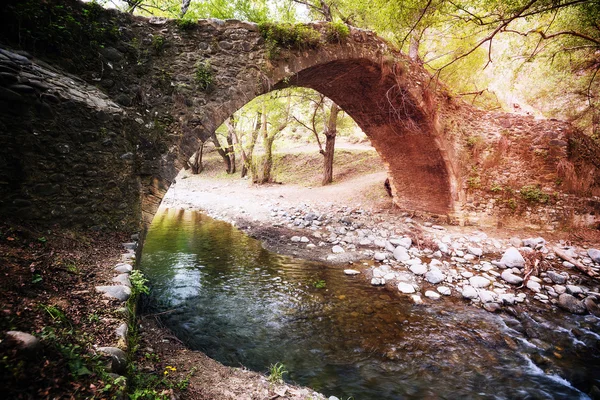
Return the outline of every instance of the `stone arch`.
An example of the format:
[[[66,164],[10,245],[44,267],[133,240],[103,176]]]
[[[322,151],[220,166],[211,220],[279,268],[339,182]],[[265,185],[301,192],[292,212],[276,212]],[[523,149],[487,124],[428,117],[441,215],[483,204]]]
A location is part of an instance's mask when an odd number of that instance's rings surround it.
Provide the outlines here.
[[[313,89],[329,97],[353,118],[370,139],[388,168],[395,203],[403,209],[441,215],[454,215],[458,191],[451,151],[437,123],[437,100],[435,92],[429,89],[430,76],[423,68],[392,48],[371,32],[353,28],[348,39],[342,43],[330,43],[313,50],[287,50],[275,60],[267,58],[266,47],[256,25],[237,21],[210,21],[199,21],[199,32],[207,32],[211,38],[211,43],[207,45],[202,33],[172,54],[179,69],[170,72],[182,82],[193,83],[195,68],[200,64],[210,65],[216,73],[214,86],[211,92],[190,91],[173,95],[174,106],[170,113],[179,115],[181,134],[177,142],[163,158],[160,176],[152,180],[147,188],[143,206],[146,221],[150,220],[170,182],[195,150],[198,137],[207,135],[205,131],[214,130],[232,114],[257,96],[289,86],[301,86]],[[324,28],[324,24],[311,24],[312,28],[321,32]]]

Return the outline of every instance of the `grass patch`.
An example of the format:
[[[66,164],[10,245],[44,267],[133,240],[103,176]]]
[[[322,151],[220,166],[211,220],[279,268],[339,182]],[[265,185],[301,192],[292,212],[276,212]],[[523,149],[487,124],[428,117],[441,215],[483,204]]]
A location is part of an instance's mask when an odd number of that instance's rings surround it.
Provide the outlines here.
[[[264,22],[259,25],[259,31],[265,40],[267,49],[267,57],[271,59],[277,58],[280,54],[280,49],[295,50],[318,49],[321,45],[321,35],[318,31],[311,27],[303,24],[279,23]]]

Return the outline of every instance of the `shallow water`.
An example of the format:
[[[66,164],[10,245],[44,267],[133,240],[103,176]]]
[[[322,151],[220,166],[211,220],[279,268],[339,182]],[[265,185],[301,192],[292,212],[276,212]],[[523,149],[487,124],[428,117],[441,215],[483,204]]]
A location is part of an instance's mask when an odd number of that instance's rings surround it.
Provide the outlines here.
[[[229,366],[242,366],[265,373],[271,364],[281,361],[289,372],[286,379],[329,395],[358,399],[501,399],[586,399],[594,385],[600,388],[600,326],[597,318],[568,315],[559,311],[528,311],[512,316],[490,314],[455,298],[415,306],[407,297],[368,285],[359,277],[345,277],[341,268],[282,256],[266,251],[258,242],[226,223],[217,221],[199,213],[180,210],[161,210],[155,217],[144,244],[141,267],[150,280],[151,292],[148,312],[163,312],[163,322],[191,348],[199,350]]]

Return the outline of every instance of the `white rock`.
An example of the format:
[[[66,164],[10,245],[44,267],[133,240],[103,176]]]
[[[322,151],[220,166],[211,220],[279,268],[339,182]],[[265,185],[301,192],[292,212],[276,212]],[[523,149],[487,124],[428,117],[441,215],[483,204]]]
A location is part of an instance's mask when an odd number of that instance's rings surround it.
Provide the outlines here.
[[[308,243],[309,241],[310,240],[306,237],[304,236],[300,238],[300,242],[304,243]]]
[[[467,251],[471,254],[475,256],[480,257],[483,255],[483,251],[481,248],[468,246],[467,249]]]
[[[504,270],[501,274],[502,279],[509,283],[514,285],[518,285],[522,283],[524,279],[512,273],[511,270]]]
[[[499,300],[505,304],[511,305],[515,303],[516,302],[516,298],[514,294],[510,293],[506,293],[504,294],[500,294],[499,296]]]
[[[291,239],[292,242],[299,242],[301,241],[301,237],[297,236],[292,236]]]
[[[474,274],[472,272],[468,271],[463,271],[460,273],[462,277],[467,278],[467,279],[473,277]]]
[[[449,287],[445,286],[439,286],[438,288],[437,286],[437,291],[441,294],[447,296],[451,294],[451,290]]]
[[[443,266],[443,264],[440,260],[434,259],[429,263],[430,268],[431,267],[439,267]]]
[[[416,295],[411,295],[411,297],[412,301],[416,304],[421,304],[423,303],[421,297],[422,296]]]
[[[504,253],[500,261],[504,265],[509,268],[516,267],[522,268],[525,264],[525,260],[520,253],[515,247],[509,247]]]
[[[405,282],[402,282],[398,283],[398,289],[401,293],[408,294],[414,293],[416,292],[415,288],[410,284]]]
[[[476,290],[476,289],[469,285],[465,285],[462,290],[462,296],[465,298],[469,299],[473,299],[478,298],[478,294]]]
[[[360,274],[360,271],[352,269],[345,269],[344,272],[344,274],[352,276],[352,275],[356,275]]]
[[[431,299],[438,300],[441,296],[439,293],[429,290],[425,292],[425,296]]]
[[[541,288],[541,285],[537,282],[533,280],[529,279],[526,284],[526,287],[533,291],[537,293],[540,292]]]
[[[401,246],[397,246],[393,253],[394,258],[398,261],[406,261],[410,259],[411,258],[409,254],[408,253],[407,249]]]
[[[383,252],[375,252],[374,257],[375,260],[378,261],[383,261],[387,258],[387,254]]]
[[[405,247],[403,248],[409,249],[412,245],[412,239],[408,237],[404,237],[397,240],[397,243],[394,243],[395,245]]]
[[[436,284],[441,282],[445,279],[445,275],[440,269],[433,267],[425,274],[425,278],[428,282],[432,284]]]
[[[470,285],[476,288],[483,288],[487,287],[491,284],[490,280],[481,276],[474,276],[470,278],[469,277],[469,281]]]
[[[480,290],[478,293],[480,299],[482,303],[487,303],[494,302],[496,299],[496,294],[493,292],[486,290]]]
[[[423,264],[414,264],[409,267],[409,270],[413,273],[417,275],[422,275],[426,273],[427,273],[427,266]]]
[[[375,277],[371,279],[371,285],[379,286],[380,285],[385,285],[385,279],[381,277],[382,278],[375,278]]]
[[[344,253],[345,251],[341,246],[337,245],[336,245],[332,247],[331,251],[335,254]]]

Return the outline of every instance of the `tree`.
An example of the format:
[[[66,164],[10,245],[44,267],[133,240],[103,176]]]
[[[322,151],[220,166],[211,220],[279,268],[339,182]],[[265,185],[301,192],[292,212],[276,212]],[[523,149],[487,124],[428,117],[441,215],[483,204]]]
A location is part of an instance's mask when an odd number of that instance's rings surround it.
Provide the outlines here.
[[[271,96],[270,101],[264,100],[262,104],[262,109],[261,116],[262,120],[261,127],[261,134],[263,142],[264,152],[264,156],[262,166],[262,175],[258,183],[267,183],[272,182],[272,173],[273,159],[272,154],[274,142],[280,133],[288,126],[290,119],[291,98],[289,91],[285,90]],[[277,95],[283,94],[283,99]],[[281,100],[286,102],[284,107]]]
[[[338,122],[338,117],[341,110],[335,103],[321,94],[311,91],[301,89],[297,89],[298,95],[302,98],[302,102],[310,105],[308,110],[300,110],[302,114],[309,116],[309,122],[305,122],[303,117],[293,116],[295,121],[313,134],[319,147],[319,152],[324,157],[322,185],[326,185],[333,182],[333,165]],[[321,132],[325,137],[325,149],[320,136]],[[325,111],[328,107],[329,111]]]

